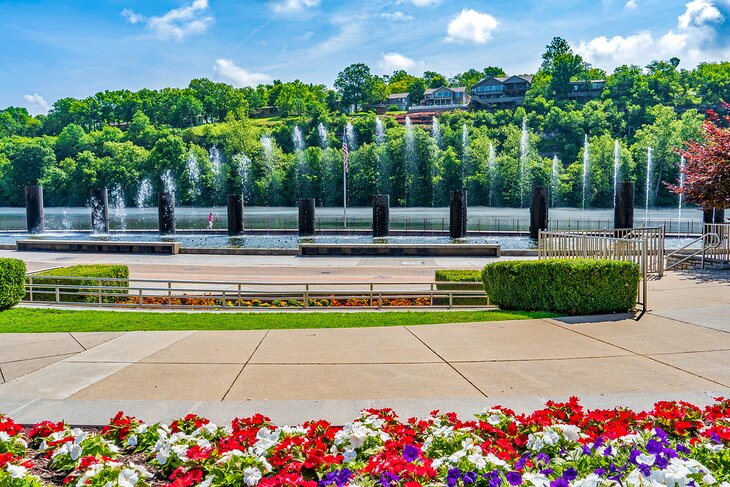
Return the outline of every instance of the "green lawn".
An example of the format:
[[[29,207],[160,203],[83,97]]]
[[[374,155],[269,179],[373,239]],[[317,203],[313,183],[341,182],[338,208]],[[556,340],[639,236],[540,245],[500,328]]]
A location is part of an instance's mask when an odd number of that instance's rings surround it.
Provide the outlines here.
[[[84,311],[68,310],[15,308],[0,313],[0,333],[126,331],[149,330],[242,330],[310,328],[333,328],[395,326],[448,323],[514,320],[551,317],[555,314],[536,312],[485,311],[411,312],[297,312],[281,313],[271,312],[249,313],[188,313],[154,312]]]

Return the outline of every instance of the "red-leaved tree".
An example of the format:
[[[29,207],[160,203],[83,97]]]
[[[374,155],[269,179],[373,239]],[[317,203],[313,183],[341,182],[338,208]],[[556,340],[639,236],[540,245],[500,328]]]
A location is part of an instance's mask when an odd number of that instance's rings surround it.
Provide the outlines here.
[[[713,208],[724,209],[730,208],[730,127],[730,115],[721,116],[710,109],[707,118],[703,125],[704,140],[700,142],[690,141],[681,153],[685,157],[684,178],[684,185],[668,185],[669,189],[677,194],[683,194],[685,199],[707,209]],[[730,104],[723,102],[722,106],[724,111],[730,113]]]

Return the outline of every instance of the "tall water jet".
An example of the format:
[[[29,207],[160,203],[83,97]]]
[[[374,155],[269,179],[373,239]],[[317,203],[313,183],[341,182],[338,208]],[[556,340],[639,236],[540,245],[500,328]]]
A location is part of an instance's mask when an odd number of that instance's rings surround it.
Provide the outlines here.
[[[525,192],[527,184],[526,175],[529,153],[529,136],[527,126],[527,120],[524,116],[522,123],[522,131],[520,141],[519,182],[520,203],[521,207],[524,207],[524,202]]]
[[[382,121],[379,117],[376,117],[375,122],[375,140],[378,145],[384,144],[386,141],[386,134],[384,125]]]
[[[161,178],[163,185],[164,192],[169,193],[173,193],[176,191],[176,187],[172,172],[169,168],[162,174]]]
[[[613,171],[613,198],[614,210],[616,207],[617,195],[620,165],[621,150],[619,142],[617,138],[614,142],[614,151],[613,158],[614,156]]]
[[[189,181],[191,189],[190,190],[190,196],[191,200],[196,200],[200,193],[199,185],[200,175],[198,163],[194,153],[191,148],[189,152],[188,157],[186,161],[186,167]]]
[[[324,124],[320,122],[317,127],[319,139],[320,139],[320,145],[323,150],[327,148],[328,146],[328,133],[327,129]]]
[[[437,117],[433,116],[432,119],[432,136],[436,145],[440,150],[441,147],[441,132],[438,119]]]
[[[110,194],[110,202],[113,212],[114,219],[117,223],[118,227],[121,231],[127,231],[126,220],[126,208],[124,192],[122,187],[119,183],[115,183]]]
[[[92,233],[99,234],[109,234],[109,203],[108,190],[104,188],[91,189],[90,206],[92,211],[91,216],[91,223]]]
[[[590,150],[588,136],[589,135],[585,134],[584,141],[583,159],[582,176],[582,209],[586,209],[586,201],[588,185],[588,180],[590,160]]]
[[[496,190],[496,151],[494,145],[490,142],[489,146],[488,163],[488,170],[490,186],[489,198],[489,202],[490,206],[493,206],[494,194]]]
[[[234,160],[237,166],[237,171],[240,178],[241,188],[241,194],[243,198],[243,203],[248,205],[251,201],[252,195],[251,166],[251,160],[245,153],[239,153],[234,156]]]
[[[680,191],[684,188],[685,180],[685,175],[684,173],[686,160],[684,155],[682,155],[680,161],[679,187],[680,187],[679,199],[678,208],[678,219],[682,220],[681,219],[682,215],[683,201],[683,192]]]
[[[468,163],[469,133],[469,129],[467,125],[463,123],[462,130],[462,159],[460,179],[460,189],[464,189],[465,174],[469,171],[465,170]]]
[[[551,201],[551,206],[556,207],[556,196],[558,191],[558,187],[560,167],[560,162],[557,156],[558,155],[554,155],[552,162],[551,181],[550,191]]]
[[[276,182],[274,177],[275,161],[275,157],[273,143],[272,139],[268,135],[263,135],[260,140],[263,150],[263,168],[265,176],[267,179],[267,204],[271,206],[274,201],[275,193],[276,190],[275,185]]]
[[[221,154],[216,146],[212,146],[209,151],[209,156],[212,168],[213,175],[214,179],[214,188],[217,195],[221,190],[223,185],[222,160]]]
[[[354,150],[356,145],[356,137],[354,128],[352,123],[348,122],[345,127],[346,141],[350,150]]]
[[[645,224],[647,226],[650,201],[651,189],[651,174],[653,163],[653,149],[650,147],[648,147],[647,152],[647,157],[646,178],[645,185],[646,183],[645,198]]]
[[[410,118],[406,115],[405,122],[405,162],[407,173],[413,178],[418,172],[417,163],[415,155],[415,138],[414,129]],[[412,198],[414,193],[411,189],[411,183],[414,183],[412,178],[407,184],[406,191],[408,203],[412,203]]]
[[[135,201],[136,206],[141,209],[145,208],[147,202],[152,195],[152,187],[151,183],[149,179],[143,179],[140,183],[137,192],[136,196]]]
[[[304,152],[305,144],[302,132],[299,126],[295,126],[292,135],[293,144],[295,149],[295,171],[296,191],[301,196],[305,196],[305,189],[306,156]]]

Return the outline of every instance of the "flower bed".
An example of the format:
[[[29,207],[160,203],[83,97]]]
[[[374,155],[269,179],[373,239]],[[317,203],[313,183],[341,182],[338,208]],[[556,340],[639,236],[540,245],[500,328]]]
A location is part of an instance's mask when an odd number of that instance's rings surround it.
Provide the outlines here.
[[[648,413],[622,409],[586,411],[574,397],[568,403],[548,403],[545,408],[523,416],[498,406],[463,421],[454,414],[433,412],[428,418],[400,421],[392,410],[364,410],[358,419],[340,428],[323,421],[312,421],[299,426],[276,427],[263,415],[233,420],[230,426],[220,427],[194,414],[167,424],[148,424],[120,412],[100,431],[73,429],[65,424],[45,421],[26,429],[15,424],[10,418],[0,416],[0,485],[4,487],[33,487],[59,485],[114,487],[170,486],[175,487],[255,486],[354,487],[482,486],[593,487],[600,485],[714,485],[730,486],[730,400],[719,399],[704,409],[682,402],[660,402]]]
[[[177,306],[230,307],[247,307],[252,308],[256,307],[271,308],[296,308],[303,307],[304,303],[300,300],[293,299],[289,300],[245,299],[224,299],[214,296],[194,297],[172,295],[174,296],[146,296],[142,298],[142,305],[166,306],[170,305]],[[308,306],[313,307],[369,307],[378,305],[378,298],[374,297],[372,301],[366,296],[359,297],[355,296],[344,299],[331,296],[326,298],[309,299]],[[416,298],[382,298],[380,305],[384,307],[404,307],[415,306],[422,307],[431,305],[431,299],[424,297]],[[139,305],[139,298],[131,297],[115,301],[118,304]]]

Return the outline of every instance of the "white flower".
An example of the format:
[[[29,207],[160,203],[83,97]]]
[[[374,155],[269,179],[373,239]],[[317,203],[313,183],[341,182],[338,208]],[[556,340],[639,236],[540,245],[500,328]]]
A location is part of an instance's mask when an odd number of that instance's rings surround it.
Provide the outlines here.
[[[244,482],[247,486],[251,487],[257,485],[259,481],[262,477],[261,471],[256,467],[249,467],[244,470]]]
[[[119,487],[135,487],[135,486],[139,480],[139,473],[131,468],[124,468],[119,474],[117,481]]]
[[[208,475],[199,485],[198,483],[198,487],[210,487],[210,486],[215,478],[215,476],[213,475]]]
[[[161,448],[157,453],[155,458],[157,462],[161,465],[165,465],[169,459],[170,451],[165,448]]]
[[[23,467],[24,466],[18,465],[8,464],[6,467],[6,471],[9,473],[11,478],[17,479],[21,479],[25,477],[27,473],[27,468]]]
[[[138,442],[138,439],[136,435],[132,434],[127,439],[126,446],[128,447],[132,447],[137,446]]]
[[[353,449],[349,449],[344,451],[343,455],[344,459],[344,462],[349,462],[355,459],[357,455],[357,452]]]
[[[529,482],[532,486],[537,487],[549,487],[551,481],[545,475],[536,473],[527,472],[523,474],[523,480]]]
[[[577,479],[572,483],[573,487],[597,487],[602,480],[597,474],[592,473],[583,479]]]
[[[487,421],[490,425],[495,426],[501,423],[502,419],[500,415],[495,413],[496,414],[491,414],[487,419]]]
[[[0,431],[0,442],[7,442],[10,440],[10,436],[5,432],[4,431]]]
[[[712,485],[716,483],[716,479],[714,477],[711,473],[707,472],[703,477],[703,483],[707,485]]]
[[[642,453],[636,457],[636,460],[638,464],[643,464],[648,465],[650,466],[654,464],[656,458],[654,455],[650,454],[644,454]]]

